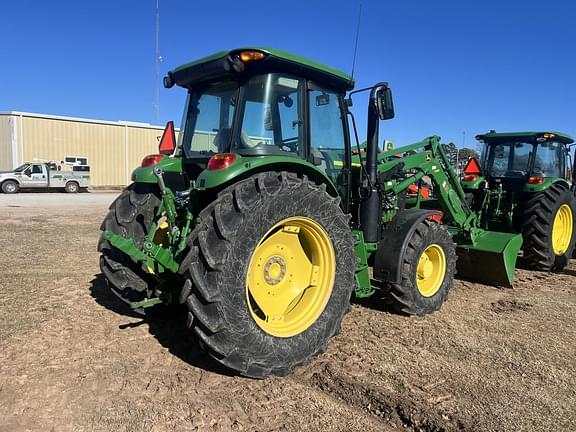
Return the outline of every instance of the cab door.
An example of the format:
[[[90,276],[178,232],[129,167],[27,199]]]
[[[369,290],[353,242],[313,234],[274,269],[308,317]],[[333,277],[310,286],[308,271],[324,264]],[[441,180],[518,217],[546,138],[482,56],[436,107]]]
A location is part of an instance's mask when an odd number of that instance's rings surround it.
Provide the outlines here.
[[[308,124],[310,144],[310,160],[321,168],[332,181],[342,199],[345,211],[348,211],[350,191],[350,148],[348,136],[347,123],[343,95],[309,82],[308,87],[308,111],[309,119]]]
[[[28,180],[25,184],[29,187],[40,188],[48,186],[48,182],[47,171],[46,166],[42,164],[31,164],[29,168],[30,170],[30,175]]]

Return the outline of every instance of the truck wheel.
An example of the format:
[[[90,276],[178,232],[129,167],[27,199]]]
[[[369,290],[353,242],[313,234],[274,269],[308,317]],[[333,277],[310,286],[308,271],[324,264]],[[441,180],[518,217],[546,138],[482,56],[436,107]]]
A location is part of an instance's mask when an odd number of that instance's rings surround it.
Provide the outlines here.
[[[199,339],[200,345],[215,360],[245,376],[260,378],[270,374],[285,375],[293,368],[308,362],[317,354],[324,351],[330,338],[338,332],[344,315],[349,311],[351,292],[354,286],[355,259],[353,239],[347,217],[340,208],[338,199],[329,195],[324,188],[289,172],[257,174],[226,189],[200,215],[202,220],[189,237],[190,250],[180,269],[185,279],[183,296],[189,310],[188,325]]]
[[[19,190],[19,186],[17,182],[10,180],[8,180],[3,183],[2,184],[2,189],[3,193],[8,194],[14,194],[18,192]]]
[[[66,184],[64,189],[66,193],[76,193],[79,191],[79,187],[78,183],[71,181],[67,183]]]
[[[575,244],[576,220],[576,207],[575,198],[572,192],[564,186],[556,184],[549,187],[546,191],[534,194],[527,202],[523,214],[523,248],[525,262],[533,269],[543,271],[560,271],[565,268],[573,252]]]
[[[154,185],[140,184],[132,184],[122,192],[118,198],[110,205],[109,211],[101,226],[101,230],[108,230],[133,240],[138,247],[142,246],[148,228],[153,221],[160,203],[157,190]],[[154,286],[155,281],[141,263],[135,261],[130,257],[119,250],[111,246],[108,241],[101,239],[98,245],[98,249],[101,253],[100,262],[100,269],[108,281],[110,288],[126,302],[139,301],[145,299],[148,289]]]
[[[402,276],[401,282],[392,284],[390,293],[393,307],[396,311],[410,315],[425,315],[438,310],[445,301],[452,286],[456,267],[456,247],[449,232],[445,226],[425,219],[419,224],[412,234],[404,253],[401,272]]]

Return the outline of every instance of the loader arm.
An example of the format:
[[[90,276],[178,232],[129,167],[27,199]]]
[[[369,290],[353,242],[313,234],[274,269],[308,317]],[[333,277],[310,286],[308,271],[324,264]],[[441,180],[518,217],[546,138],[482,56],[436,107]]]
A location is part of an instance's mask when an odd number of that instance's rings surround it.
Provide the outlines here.
[[[425,208],[441,210],[445,216],[443,223],[447,224],[457,245],[459,275],[494,285],[512,286],[517,256],[522,244],[522,235],[480,229],[482,212],[473,210],[466,202],[463,188],[440,143],[440,137],[432,136],[414,144],[383,152],[378,154],[378,182],[384,205],[383,223],[393,221],[399,211],[396,200],[410,185],[417,184],[426,176],[431,180],[435,198]],[[413,207],[419,208],[422,203],[419,192]],[[477,265],[486,262],[487,266]]]
[[[416,184],[425,176],[430,178],[441,209],[449,218],[454,226],[465,232],[471,233],[471,229],[478,226],[478,215],[470,209],[465,200],[465,195],[458,176],[452,168],[440,143],[440,137],[433,136],[414,144],[380,153],[378,157],[379,161],[378,170],[380,175],[382,191],[384,195],[392,193],[395,197],[404,191],[411,185]],[[387,178],[387,173],[400,172],[402,177]]]

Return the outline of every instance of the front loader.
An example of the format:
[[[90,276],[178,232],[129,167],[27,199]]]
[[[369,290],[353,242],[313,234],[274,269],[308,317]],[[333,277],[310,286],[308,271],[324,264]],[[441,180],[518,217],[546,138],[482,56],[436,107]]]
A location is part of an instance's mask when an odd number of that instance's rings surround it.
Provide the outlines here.
[[[274,49],[248,48],[221,52],[174,69],[164,79],[165,87],[180,86],[187,90],[188,98],[178,139],[170,122],[160,142],[160,154],[147,156],[132,174],[133,183],[116,199],[102,225],[100,266],[113,291],[137,310],[159,304],[186,304],[189,330],[198,338],[199,344],[212,358],[242,375],[254,377],[287,373],[326,349],[329,339],[338,332],[344,315],[350,308],[350,296],[368,297],[377,291],[370,277],[380,281],[396,310],[409,315],[423,315],[437,310],[446,299],[456,269],[457,253],[464,264],[471,254],[493,261],[493,271],[482,275],[482,280],[498,284],[512,284],[516,257],[522,242],[521,235],[488,230],[480,224],[480,212],[468,206],[465,194],[436,137],[431,137],[419,143],[383,153],[379,149],[379,121],[394,118],[391,92],[386,82],[352,92],[354,84],[349,75],[305,58]],[[349,116],[357,138],[354,118],[349,110],[353,93],[369,91],[367,144],[363,147],[350,139]],[[433,199],[407,198],[406,190],[418,186],[425,175],[433,181]]]

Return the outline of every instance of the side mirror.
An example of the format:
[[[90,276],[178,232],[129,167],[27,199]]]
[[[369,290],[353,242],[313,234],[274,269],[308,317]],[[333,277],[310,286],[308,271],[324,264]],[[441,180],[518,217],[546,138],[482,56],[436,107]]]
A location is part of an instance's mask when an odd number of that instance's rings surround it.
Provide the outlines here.
[[[391,90],[389,87],[381,87],[376,94],[376,109],[380,120],[386,120],[394,118],[395,114],[394,112],[393,101]]]
[[[25,175],[29,177],[31,176],[31,169],[29,168],[27,168],[24,172]]]

